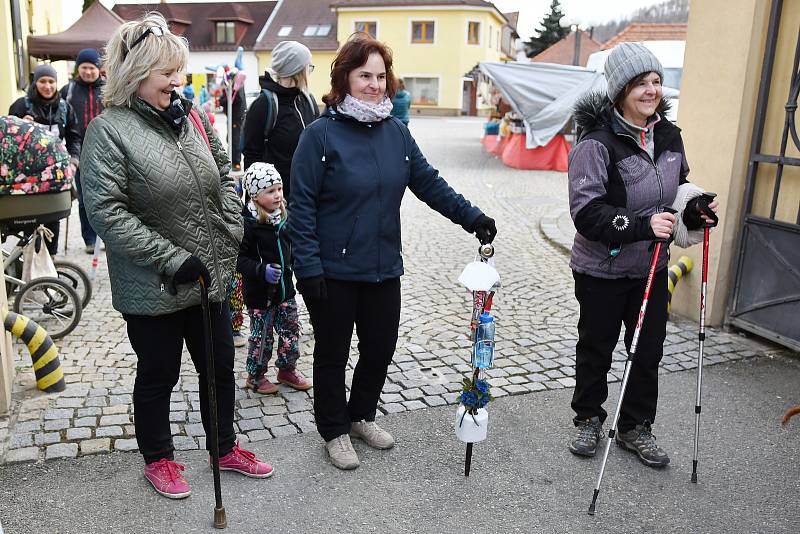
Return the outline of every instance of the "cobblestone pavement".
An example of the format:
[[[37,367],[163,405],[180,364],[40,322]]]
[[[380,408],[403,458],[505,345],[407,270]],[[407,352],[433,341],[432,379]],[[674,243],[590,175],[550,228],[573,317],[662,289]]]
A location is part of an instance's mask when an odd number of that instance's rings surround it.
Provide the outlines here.
[[[564,173],[519,171],[507,167],[483,151],[479,142],[482,123],[474,119],[413,119],[411,128],[427,158],[455,188],[497,220],[496,261],[503,285],[494,302],[497,321],[496,367],[487,372],[496,397],[574,386],[574,347],[576,339],[577,308],[566,254],[541,235],[539,220],[562,210],[566,204],[566,178]],[[124,321],[112,307],[105,263],[101,261],[93,297],[77,330],[57,343],[69,388],[64,393],[47,395],[36,391],[28,353],[19,343],[15,403],[9,417],[0,418],[0,462],[30,461],[136,449],[133,421],[132,396],[136,359],[126,335]],[[409,193],[402,207],[405,270],[399,343],[381,398],[380,412],[393,413],[455,403],[463,376],[470,371],[467,334],[471,305],[469,293],[455,281],[464,265],[475,257],[477,240],[427,207]],[[236,425],[242,442],[267,440],[277,436],[313,431],[312,392],[296,392],[282,385],[278,394],[264,397],[242,389],[237,390]],[[186,353],[181,379],[171,397],[170,416],[175,445],[180,451],[205,447],[199,411],[198,380]],[[670,322],[661,371],[670,372],[694,368],[696,355],[696,323]],[[736,334],[710,329],[706,346],[707,363],[712,364],[780,350]],[[89,268],[90,256],[83,253],[76,211],[71,217],[68,259]],[[305,314],[301,314],[305,327],[299,369],[311,376],[311,329]],[[619,381],[624,364],[623,348],[619,344],[608,380]],[[246,349],[237,349],[237,380],[243,384]],[[348,384],[352,377],[352,366],[347,374]],[[352,351],[351,366],[358,352]]]

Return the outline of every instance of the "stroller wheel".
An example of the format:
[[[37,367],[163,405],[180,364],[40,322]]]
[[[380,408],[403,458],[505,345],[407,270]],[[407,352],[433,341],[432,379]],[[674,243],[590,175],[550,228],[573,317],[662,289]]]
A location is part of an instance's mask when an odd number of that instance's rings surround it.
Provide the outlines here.
[[[81,299],[71,286],[58,278],[42,277],[33,280],[20,288],[14,302],[14,311],[27,317],[42,326],[53,339],[61,338],[71,332],[79,323],[82,310]]]

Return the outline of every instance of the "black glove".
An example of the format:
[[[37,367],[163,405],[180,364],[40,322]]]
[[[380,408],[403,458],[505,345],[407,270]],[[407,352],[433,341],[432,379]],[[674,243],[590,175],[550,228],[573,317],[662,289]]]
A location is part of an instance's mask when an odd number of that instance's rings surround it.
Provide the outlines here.
[[[481,244],[491,243],[497,234],[497,231],[494,219],[491,218],[483,214],[481,214],[472,225],[470,232],[475,234]]]
[[[688,201],[683,211],[682,218],[683,222],[687,229],[694,230],[702,227],[704,222],[702,218],[699,203],[701,197],[699,196]]]
[[[211,284],[209,272],[200,259],[193,255],[183,262],[172,278],[172,283],[173,289],[177,291],[177,285],[189,283],[195,283],[202,276],[207,286]]]
[[[298,290],[306,300],[321,299],[327,299],[327,291],[325,279],[321,276],[314,277],[300,280],[297,281],[297,288]]]

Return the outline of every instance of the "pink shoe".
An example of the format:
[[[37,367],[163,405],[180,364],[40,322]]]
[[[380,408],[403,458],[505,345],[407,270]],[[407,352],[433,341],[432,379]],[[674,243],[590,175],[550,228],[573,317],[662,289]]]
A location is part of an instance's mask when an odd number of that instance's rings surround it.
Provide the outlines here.
[[[285,384],[296,390],[304,391],[310,389],[312,385],[303,375],[294,368],[280,369],[277,374],[277,381],[280,383]]]
[[[256,383],[253,382],[251,378],[247,378],[245,385],[245,389],[252,389],[256,392],[260,394],[272,394],[277,393],[279,389],[278,386],[269,381],[265,375]]]
[[[166,458],[161,459],[161,460],[144,465],[144,474],[146,478],[153,486],[156,491],[163,496],[173,499],[180,499],[188,497],[191,493],[190,486],[180,472],[185,470],[185,466]]]
[[[269,478],[273,473],[273,469],[271,465],[265,462],[259,461],[253,453],[244,449],[240,448],[237,442],[229,453],[219,459],[220,470],[234,471],[249,477],[258,478]]]

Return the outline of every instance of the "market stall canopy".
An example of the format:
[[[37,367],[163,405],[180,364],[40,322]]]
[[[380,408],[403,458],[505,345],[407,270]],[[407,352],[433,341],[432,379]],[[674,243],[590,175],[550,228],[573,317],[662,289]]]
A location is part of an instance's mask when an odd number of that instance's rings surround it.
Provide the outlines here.
[[[526,132],[526,148],[531,149],[546,145],[563,129],[570,119],[574,105],[581,96],[590,91],[605,92],[607,86],[603,73],[581,67],[542,63],[514,62],[481,62],[480,66],[481,72],[491,79],[504,98],[524,121]],[[664,88],[664,97],[677,97],[677,91]]]
[[[116,30],[124,21],[98,1],[93,3],[79,19],[65,31],[55,34],[36,36],[28,36],[27,41],[29,54],[36,57],[48,59],[52,61],[61,60],[74,60],[80,50],[86,48],[94,48],[102,52],[108,41]]]

